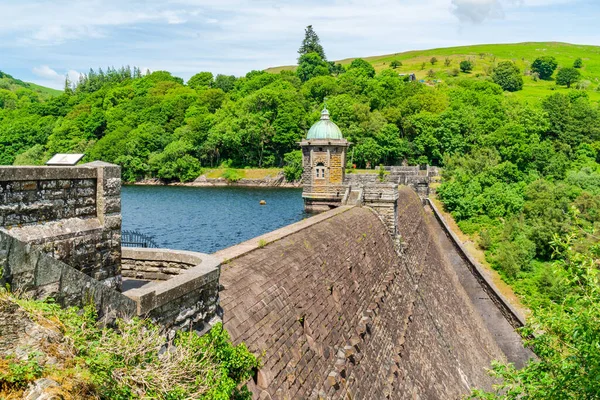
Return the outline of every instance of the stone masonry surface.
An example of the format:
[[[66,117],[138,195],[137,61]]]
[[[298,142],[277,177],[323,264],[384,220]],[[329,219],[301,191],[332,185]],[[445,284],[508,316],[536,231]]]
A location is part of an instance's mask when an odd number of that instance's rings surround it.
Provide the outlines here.
[[[95,162],[73,167],[0,167],[0,227],[20,240],[42,248],[46,253],[79,270],[89,276],[114,288],[120,288],[120,248],[121,240],[120,167],[102,162]]]
[[[160,324],[168,334],[171,339],[177,330],[190,329],[203,332],[210,328],[211,322],[216,316],[219,299],[219,288],[220,262],[216,257],[206,254],[187,251],[143,248],[125,248],[122,256],[132,265],[140,265],[145,266],[139,271],[144,279],[162,272],[148,272],[148,263],[187,265],[186,269],[177,269],[179,273],[170,275],[170,279],[151,283],[139,288],[127,291],[123,293],[137,303],[137,315],[147,317]]]
[[[194,266],[200,264],[202,258],[198,256],[199,253],[177,250],[165,249],[143,248],[128,248],[122,248],[122,277],[146,280],[167,280],[184,272]]]
[[[236,343],[244,341],[255,354],[265,353],[263,367],[249,387],[261,398],[338,398],[371,399],[395,398],[454,399],[468,393],[472,387],[490,388],[492,381],[485,371],[492,359],[503,359],[503,354],[478,316],[452,270],[447,264],[431,231],[419,198],[411,189],[400,191],[398,219],[402,245],[401,258],[396,252],[392,238],[378,216],[366,208],[351,208],[327,218],[323,213],[319,222],[224,263],[221,278],[222,290],[220,294],[224,323]]]
[[[219,260],[206,254],[164,249],[123,249],[127,275],[150,280],[162,279],[166,281],[151,283],[140,289],[128,291],[126,296],[119,292],[121,285],[121,238],[120,167],[102,162],[95,162],[76,167],[0,167],[0,218],[4,225],[0,224],[0,284],[10,283],[11,288],[25,296],[40,299],[51,297],[64,306],[82,306],[90,301],[94,303],[102,315],[107,317],[139,315],[150,318],[161,325],[171,338],[178,329],[206,330],[216,315],[219,298]]]
[[[493,333],[496,342],[506,356],[509,362],[513,363],[518,368],[522,368],[530,359],[535,358],[535,354],[528,348],[524,347],[521,336],[514,329],[525,326],[525,319],[510,304],[496,288],[493,282],[487,276],[482,266],[469,256],[456,235],[452,232],[433,202],[429,201],[429,206],[426,210],[445,256],[455,271],[461,284],[465,289],[475,308],[482,318],[484,322]]]
[[[94,303],[99,312],[100,317],[106,317],[111,319],[117,316],[125,317],[135,315],[136,306],[134,302],[120,293],[83,273],[48,255],[38,247],[23,242],[7,233],[0,230],[0,268],[1,272],[0,283],[3,287],[6,282],[10,284],[11,290],[23,296],[39,299],[44,299],[50,297],[63,306],[76,306],[81,307],[89,302]]]

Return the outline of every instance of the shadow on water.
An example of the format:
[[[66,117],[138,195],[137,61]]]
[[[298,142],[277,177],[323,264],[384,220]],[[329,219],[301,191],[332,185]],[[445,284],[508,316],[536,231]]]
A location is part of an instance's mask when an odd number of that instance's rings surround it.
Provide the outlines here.
[[[153,237],[157,244],[161,247],[211,253],[306,218],[309,214],[304,213],[300,189],[276,188],[206,187],[140,186],[123,186],[122,191],[122,204],[123,230],[135,230]],[[265,200],[267,205],[259,205],[260,200]]]

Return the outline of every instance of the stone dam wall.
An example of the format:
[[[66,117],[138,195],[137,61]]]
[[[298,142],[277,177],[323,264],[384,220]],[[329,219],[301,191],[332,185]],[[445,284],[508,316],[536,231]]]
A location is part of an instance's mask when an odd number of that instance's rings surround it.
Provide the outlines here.
[[[398,202],[398,232],[401,237],[399,257],[392,238],[378,216],[368,208],[348,207],[331,211],[281,230],[279,237],[273,232],[267,245],[252,245],[251,241],[214,254],[224,260],[221,276],[221,301],[224,323],[235,342],[245,342],[256,355],[264,352],[263,366],[250,386],[259,399],[328,398],[381,399],[390,398],[455,399],[469,393],[471,388],[490,388],[493,382],[485,370],[493,359],[504,359],[503,354],[474,308],[452,269],[443,256],[419,198],[411,189],[402,189]]]
[[[42,248],[44,252],[79,270],[85,274],[116,289],[120,287],[121,206],[120,201],[120,167],[100,162],[94,162],[75,167],[0,167],[0,228],[14,237],[26,243]]]

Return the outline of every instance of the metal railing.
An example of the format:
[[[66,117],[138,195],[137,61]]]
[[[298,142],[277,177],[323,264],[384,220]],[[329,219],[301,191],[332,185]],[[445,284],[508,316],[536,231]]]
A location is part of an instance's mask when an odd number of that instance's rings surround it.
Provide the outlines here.
[[[157,248],[159,247],[151,236],[135,231],[122,231],[122,235],[121,242],[122,247],[130,247],[153,248]]]

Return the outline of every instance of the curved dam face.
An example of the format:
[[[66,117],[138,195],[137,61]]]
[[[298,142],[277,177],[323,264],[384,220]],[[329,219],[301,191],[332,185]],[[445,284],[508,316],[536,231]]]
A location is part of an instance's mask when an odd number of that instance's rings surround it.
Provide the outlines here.
[[[263,366],[249,386],[258,398],[332,398],[377,399],[391,398],[457,399],[474,388],[490,388],[493,382],[485,370],[493,359],[504,359],[503,354],[476,312],[451,267],[447,264],[418,197],[411,189],[402,189],[398,206],[398,229],[402,240],[400,257],[385,226],[370,209],[356,207],[331,213],[331,217],[320,215],[318,221],[271,243],[259,247],[223,264],[220,281],[224,288],[220,293],[225,326],[235,342],[245,342],[253,353],[264,354]]]

